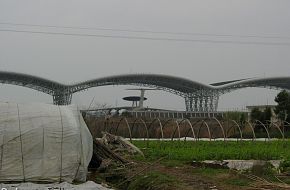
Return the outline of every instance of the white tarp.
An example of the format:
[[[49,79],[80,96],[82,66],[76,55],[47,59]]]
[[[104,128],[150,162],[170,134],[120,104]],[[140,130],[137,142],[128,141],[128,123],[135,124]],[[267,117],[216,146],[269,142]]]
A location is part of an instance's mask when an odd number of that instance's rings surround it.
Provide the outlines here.
[[[30,183],[12,184],[0,184],[0,190],[111,190],[113,189],[106,188],[99,184],[97,184],[91,181],[88,181],[88,182],[78,185],[73,185],[66,182],[61,183],[49,184],[36,184]]]
[[[91,158],[93,150],[93,143],[92,137],[83,119],[75,106],[57,106],[45,104],[26,104],[6,103],[0,102],[0,181],[7,181],[11,182],[15,181],[46,182],[58,182],[62,181],[71,182],[74,180],[81,181],[86,181],[87,167]]]

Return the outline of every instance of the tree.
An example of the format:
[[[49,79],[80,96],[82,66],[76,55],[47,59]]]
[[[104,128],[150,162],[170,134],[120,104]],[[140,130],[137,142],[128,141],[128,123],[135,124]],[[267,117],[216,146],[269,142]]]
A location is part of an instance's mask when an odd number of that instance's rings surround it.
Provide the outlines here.
[[[239,121],[241,128],[244,128],[245,126],[245,124],[247,120],[247,115],[246,114],[248,113],[242,113],[240,116]]]
[[[266,124],[268,120],[269,121],[270,121],[272,116],[272,111],[270,107],[265,107],[267,108],[263,111],[259,110],[259,108],[254,108],[251,112],[251,119],[253,123],[254,121],[255,125],[255,130],[256,132],[261,131],[265,130],[263,129],[263,125],[259,123],[255,123],[256,120],[258,120],[263,123]]]
[[[272,111],[270,107],[265,107],[267,108],[264,111],[260,111],[259,108],[254,108],[251,112],[251,119],[253,122],[257,120],[261,121],[262,123],[266,123],[266,122],[271,120],[272,116]]]
[[[270,107],[266,107],[266,109],[264,111],[263,115],[263,119],[266,123],[266,121],[271,121],[272,115],[273,117],[272,110]]]
[[[264,118],[263,114],[264,114],[262,111],[261,112],[259,108],[256,108],[252,109],[250,116],[251,114],[251,120],[254,121],[258,120],[262,122],[263,122],[264,119],[263,116]]]
[[[226,112],[224,116],[224,119],[227,120],[232,120],[236,121],[243,129],[245,126],[245,124],[248,118],[247,115],[248,117],[247,113],[243,112],[235,111],[228,111],[230,112]]]
[[[277,105],[275,109],[275,113],[277,114],[278,118],[282,120],[283,121],[288,121],[289,123],[290,119],[289,115],[290,113],[290,93],[285,90],[284,90],[279,93],[278,94],[275,98],[275,102],[277,102]]]

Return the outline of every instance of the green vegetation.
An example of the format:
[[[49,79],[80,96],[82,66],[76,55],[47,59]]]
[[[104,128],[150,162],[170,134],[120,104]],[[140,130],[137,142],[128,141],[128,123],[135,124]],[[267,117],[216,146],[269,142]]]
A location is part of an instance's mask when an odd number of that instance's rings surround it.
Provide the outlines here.
[[[167,190],[173,189],[171,190],[178,189],[183,189],[181,188],[179,180],[172,176],[167,175],[163,173],[157,172],[150,172],[146,174],[138,176],[134,181],[129,184],[128,189],[129,190],[136,190],[134,189],[143,190],[158,190],[169,189]]]
[[[258,120],[263,123],[266,124],[270,121],[271,121],[272,115],[272,111],[270,107],[265,107],[267,108],[263,111],[262,111],[258,108],[254,108],[251,112],[251,119],[254,124],[254,128],[256,135],[256,137],[265,137],[268,135],[265,132],[264,126],[263,125],[259,123],[255,123],[256,120]],[[281,135],[277,136],[280,138],[281,138]],[[277,130],[276,132],[278,132]]]
[[[290,93],[285,90],[283,90],[276,96],[275,101],[278,105],[276,107],[275,112],[278,116],[279,119],[288,121],[289,123],[290,121]]]
[[[236,186],[249,186],[249,185],[251,181],[249,179],[243,178],[235,178],[231,179],[227,179],[225,182],[228,184]]]
[[[280,168],[281,172],[286,172],[290,173],[290,160],[285,160],[280,164]]]
[[[250,160],[248,159],[264,160],[283,159],[290,160],[290,141],[289,140],[285,141],[255,142],[250,141],[238,142],[226,142],[218,141],[208,142],[204,141],[194,142],[186,141],[188,142],[180,141],[149,141],[147,146],[147,142],[141,141],[136,141],[132,142],[138,147],[141,148],[145,155],[148,160],[155,160],[161,157],[166,157],[165,161],[170,165],[170,162],[178,161],[183,162],[190,162],[194,160],[200,161],[203,160],[220,160],[233,159]],[[137,159],[142,159],[141,157]]]
[[[250,185],[255,185],[255,181],[251,180],[248,176],[253,174],[272,182],[279,182],[276,176],[278,170],[269,163],[265,165],[256,165],[251,169],[240,171],[231,170],[222,168],[216,168],[206,165],[194,165],[192,161],[238,159],[245,160],[249,159],[262,160],[282,159],[286,161],[281,163],[279,170],[288,173],[290,166],[290,139],[283,141],[258,142],[246,141],[232,142],[214,141],[210,142],[204,141],[195,142],[191,141],[186,142],[182,141],[134,141],[132,142],[144,152],[145,157],[135,155],[127,155],[129,160],[134,160],[135,164],[127,168],[122,166],[121,168],[115,167],[115,165],[111,165],[107,168],[105,173],[99,172],[93,176],[95,181],[108,183],[114,187],[131,190],[132,189],[148,190],[159,189],[169,190],[178,189],[202,189],[211,186],[216,186],[220,189],[246,189]],[[284,183],[290,183],[289,178],[283,178]],[[128,180],[125,184],[123,180]],[[151,167],[148,167],[150,163]]]
[[[193,167],[192,172],[194,175],[200,175],[209,179],[211,179],[221,181],[228,185],[236,186],[240,187],[241,186],[248,186],[252,181],[249,179],[240,175],[237,173],[231,172],[230,170],[226,169],[222,169],[204,168],[194,168]]]
[[[263,123],[267,123],[267,121],[270,121],[272,116],[272,112],[270,107],[268,107],[263,111],[259,110],[259,108],[254,108],[251,112],[251,119],[253,122],[257,120],[261,121]]]
[[[199,174],[203,176],[212,177],[218,176],[218,175],[227,173],[230,171],[227,169],[222,169],[206,168],[196,168],[191,171],[195,174]]]
[[[229,111],[224,114],[224,118],[222,119],[227,120],[232,120],[236,121],[243,129],[245,126],[245,124],[248,119],[248,114],[245,112],[233,111]]]

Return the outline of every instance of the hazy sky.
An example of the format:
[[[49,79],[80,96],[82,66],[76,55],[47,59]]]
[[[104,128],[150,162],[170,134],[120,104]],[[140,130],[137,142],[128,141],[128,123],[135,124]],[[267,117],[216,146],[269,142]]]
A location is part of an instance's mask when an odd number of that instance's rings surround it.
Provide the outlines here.
[[[105,30],[87,30],[63,28],[20,26],[0,24],[0,65],[0,70],[14,71],[36,75],[65,83],[69,83],[116,74],[135,73],[160,73],[182,77],[208,84],[213,82],[251,77],[274,76],[290,76],[290,0],[284,0],[24,0],[0,0],[0,23],[10,23],[44,25],[118,29],[113,31]],[[261,89],[244,89],[222,96],[220,103],[220,109],[239,108],[252,104],[272,104],[277,91]],[[95,88],[75,95],[73,101],[78,104],[88,105],[94,96],[96,101],[100,103],[104,102],[114,105],[129,105],[121,100],[123,96],[139,94],[138,92],[126,91],[126,86]],[[8,85],[1,85],[0,101],[35,102],[52,102],[50,96],[25,88]],[[149,99],[145,105],[173,109],[184,109],[184,100],[179,97],[164,92],[150,91],[146,95]],[[185,39],[190,41],[175,41],[132,39],[55,35],[1,31],[2,30],[21,30],[118,36],[124,36],[154,38]],[[127,32],[118,30],[142,30],[159,32],[192,33],[191,35],[160,33]]]

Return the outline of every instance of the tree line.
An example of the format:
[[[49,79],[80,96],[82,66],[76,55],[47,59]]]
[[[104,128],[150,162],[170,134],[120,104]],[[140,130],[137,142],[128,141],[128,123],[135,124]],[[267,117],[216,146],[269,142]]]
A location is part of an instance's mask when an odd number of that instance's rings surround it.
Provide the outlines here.
[[[284,121],[290,122],[290,93],[285,90],[280,91],[275,98],[275,101],[277,104],[274,110],[274,112],[279,120]],[[263,123],[267,123],[265,122],[270,121],[273,115],[272,111],[270,107],[265,107],[267,108],[263,111],[262,111],[258,108],[254,108],[251,112],[251,120],[253,121],[258,120],[262,122]]]

